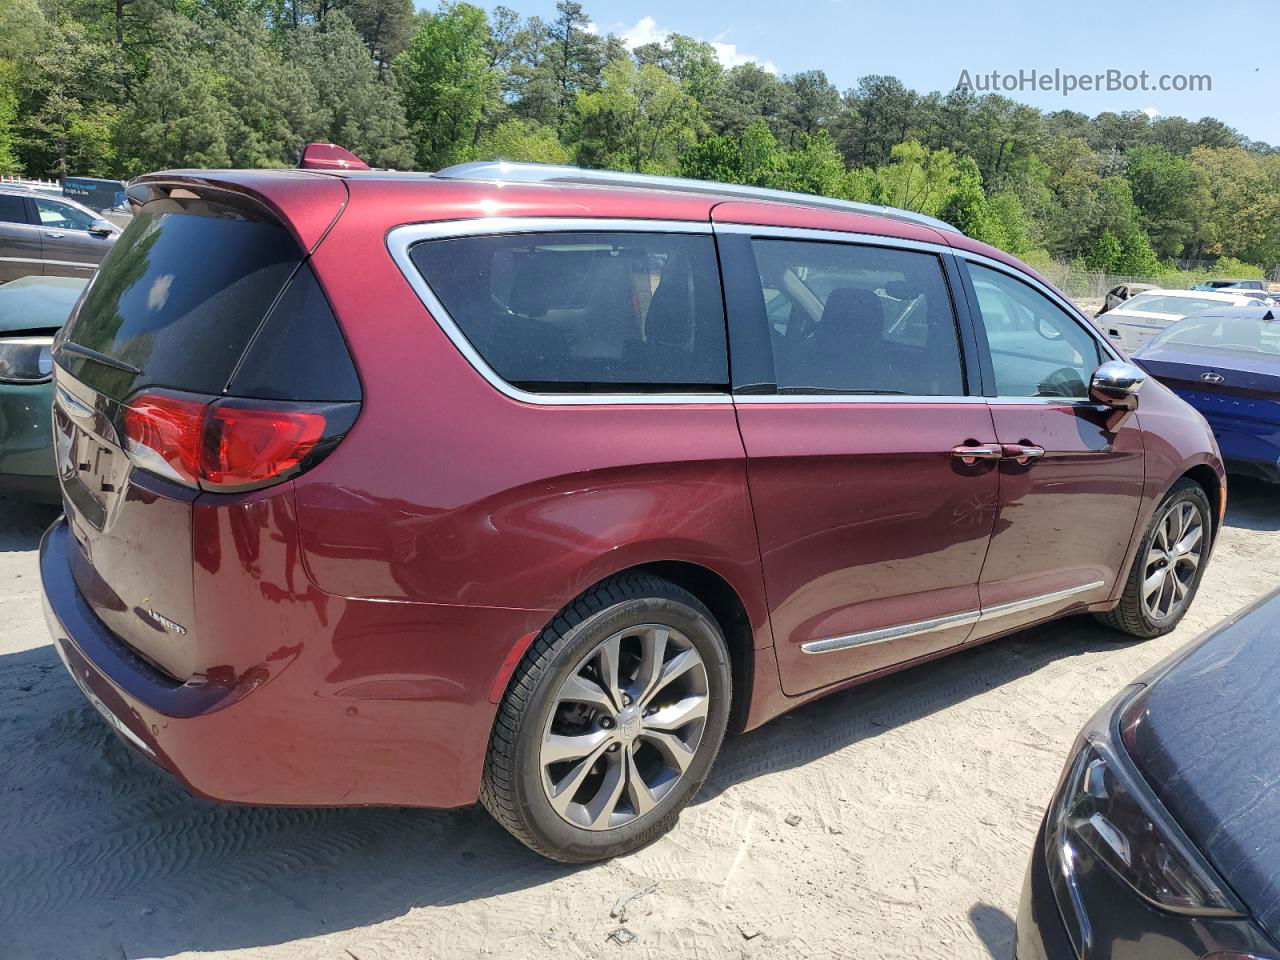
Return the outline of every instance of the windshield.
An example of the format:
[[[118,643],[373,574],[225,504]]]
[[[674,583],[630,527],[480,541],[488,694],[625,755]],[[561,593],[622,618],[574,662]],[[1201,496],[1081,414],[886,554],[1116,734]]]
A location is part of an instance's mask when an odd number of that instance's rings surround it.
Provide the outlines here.
[[[1235,302],[1228,298],[1197,298],[1173,295],[1148,293],[1136,296],[1123,305],[1123,309],[1188,316],[1196,314],[1213,307]]]
[[[1202,316],[1181,321],[1169,329],[1160,342],[1165,345],[1201,346],[1237,352],[1280,355],[1280,322],[1253,318]]]

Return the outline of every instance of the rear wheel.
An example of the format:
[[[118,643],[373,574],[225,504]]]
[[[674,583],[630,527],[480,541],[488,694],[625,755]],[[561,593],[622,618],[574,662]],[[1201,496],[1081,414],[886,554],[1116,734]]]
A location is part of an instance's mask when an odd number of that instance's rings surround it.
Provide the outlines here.
[[[628,573],[600,584],[571,604],[543,631],[518,667],[498,713],[486,763],[480,800],[497,820],[526,845],[548,858],[574,863],[605,859],[633,850],[668,831],[704,781],[721,744],[727,723],[731,686],[727,647],[714,617],[693,595],[659,576]]]
[[[1182,478],[1172,489],[1156,510],[1135,558],[1119,604],[1113,610],[1095,615],[1101,622],[1115,629],[1145,639],[1163,635],[1174,629],[1188,610],[1199,585],[1212,534],[1210,505],[1204,490],[1192,480]]]

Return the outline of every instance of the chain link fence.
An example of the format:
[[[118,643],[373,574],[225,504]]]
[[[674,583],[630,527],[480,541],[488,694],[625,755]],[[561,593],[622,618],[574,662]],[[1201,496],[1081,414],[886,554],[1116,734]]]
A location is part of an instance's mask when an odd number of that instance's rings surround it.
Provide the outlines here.
[[[1114,274],[1085,268],[1063,261],[1054,261],[1037,265],[1037,269],[1080,307],[1090,313],[1095,313],[1102,305],[1108,292],[1117,286],[1138,283],[1171,289],[1185,289],[1214,275],[1212,269],[1207,266],[1186,270],[1180,273],[1169,273],[1147,276],[1134,276]],[[1280,266],[1266,274],[1272,290],[1280,289]]]

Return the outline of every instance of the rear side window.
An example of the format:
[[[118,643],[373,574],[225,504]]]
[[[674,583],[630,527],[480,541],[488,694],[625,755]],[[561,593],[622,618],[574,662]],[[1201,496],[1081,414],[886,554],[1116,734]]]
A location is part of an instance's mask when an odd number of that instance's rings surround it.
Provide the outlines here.
[[[927,396],[963,395],[965,390],[955,317],[941,263],[936,255],[874,246],[798,240],[754,239],[752,244],[759,271],[779,393],[799,394],[897,394]]]
[[[303,257],[288,230],[272,221],[253,219],[242,211],[201,201],[192,204],[199,212],[191,212],[172,201],[159,201],[142,207],[108,254],[64,337],[69,349],[59,349],[58,362],[75,377],[119,400],[145,385],[212,394],[222,394],[246,347]],[[87,357],[76,345],[114,361],[114,365]]]
[[[0,194],[0,223],[12,223],[27,224],[28,220],[26,210],[25,199],[19,196]]]
[[[662,392],[728,390],[728,368],[725,327],[716,257],[711,237],[674,234],[579,232],[470,237],[420,242],[412,248],[410,258],[458,328],[483,360],[503,379],[523,389],[539,392]]]

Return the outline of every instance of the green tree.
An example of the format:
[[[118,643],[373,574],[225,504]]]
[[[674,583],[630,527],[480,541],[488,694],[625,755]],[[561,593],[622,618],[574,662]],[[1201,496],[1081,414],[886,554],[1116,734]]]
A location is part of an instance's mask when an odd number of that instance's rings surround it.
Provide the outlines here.
[[[409,169],[415,161],[400,93],[394,84],[379,78],[377,62],[372,59],[361,35],[344,15],[330,15],[325,29],[301,28],[286,40],[285,54],[289,61],[300,66],[310,80],[315,93],[316,118],[307,131],[308,138],[341,144],[374,166]]]
[[[838,90],[821,70],[811,70],[795,74],[784,81],[790,93],[786,100],[783,118],[788,127],[789,146],[796,146],[804,136],[813,137],[826,130],[840,109],[840,98]]]
[[[0,174],[14,174],[22,172],[16,149],[18,138],[17,130],[18,110],[18,99],[16,90],[17,68],[12,62],[0,58]]]
[[[375,63],[379,76],[383,75],[397,56],[407,47],[413,31],[413,0],[346,0],[335,4],[335,10],[345,15],[363,39]]]
[[[891,152],[892,162],[877,171],[878,193],[879,200],[887,205],[937,216],[951,196],[959,176],[956,154],[947,149],[930,150],[917,141],[909,141],[896,145]]]
[[[1086,256],[1085,263],[1090,269],[1114,273],[1119,272],[1118,267],[1121,261],[1123,254],[1120,241],[1110,230],[1104,230]]]
[[[570,163],[572,158],[568,150],[558,139],[553,129],[523,118],[510,118],[500,123],[493,129],[484,133],[470,153],[470,158],[477,160],[500,160],[564,164]]]
[[[47,23],[32,57],[19,72],[16,84],[21,138],[18,150],[24,166],[33,173],[52,176],[109,174],[115,167],[112,140],[127,72],[124,59],[119,49],[109,42],[94,38],[84,25],[73,20]]]
[[[1197,203],[1197,183],[1190,159],[1176,155],[1160,146],[1142,145],[1129,150],[1125,159],[1125,174],[1132,188],[1133,199],[1141,214],[1141,225],[1157,252],[1164,256],[1177,256],[1190,236]]]
[[[1123,276],[1144,277],[1155,277],[1161,273],[1161,263],[1150,241],[1142,231],[1136,229],[1120,240],[1120,255],[1115,264],[1115,271]]]
[[[782,152],[772,172],[765,177],[767,186],[804,193],[838,197],[845,196],[847,184],[845,163],[826,130],[822,130],[817,135],[800,134],[799,145],[794,149]]]
[[[635,48],[632,53],[639,65],[651,64],[659,67],[676,79],[690,96],[705,106],[719,91],[723,82],[724,71],[711,44],[680,34],[672,34],[660,43],[650,43]]]
[[[403,95],[408,123],[415,143],[418,161],[426,170],[448,165],[464,155],[477,142],[484,112],[498,98],[498,80],[490,66],[489,44],[491,40],[486,16],[481,9],[466,3],[450,3],[425,16],[406,50],[395,59],[394,72]]]
[[[756,64],[746,63],[734,67],[725,73],[718,90],[707,102],[708,121],[712,129],[717,133],[740,137],[753,122],[763,120],[777,139],[785,136],[791,92],[775,76]]]
[[[129,98],[117,135],[123,171],[130,174],[171,166],[250,167],[276,167],[294,164],[302,146],[326,131],[329,119],[305,70],[300,70],[271,45],[266,27],[261,21],[241,19],[230,23],[203,14],[192,20],[171,14],[162,24],[169,39],[153,52],[151,70]]]
[[[692,146],[680,157],[679,172],[682,177],[729,183],[747,183],[745,159],[738,139],[722,134],[709,136]]]
[[[670,75],[652,64],[639,67],[629,58],[612,61],[605,69],[604,83],[599,91],[579,94],[575,130],[577,161],[584,166],[605,167],[641,172],[668,174],[677,171],[680,155],[695,142],[703,123],[701,107]]]

